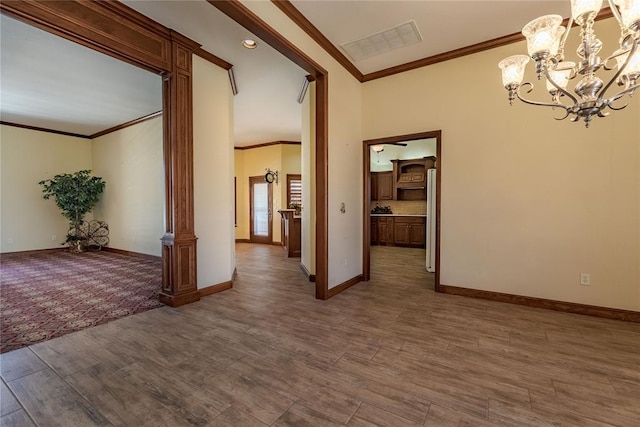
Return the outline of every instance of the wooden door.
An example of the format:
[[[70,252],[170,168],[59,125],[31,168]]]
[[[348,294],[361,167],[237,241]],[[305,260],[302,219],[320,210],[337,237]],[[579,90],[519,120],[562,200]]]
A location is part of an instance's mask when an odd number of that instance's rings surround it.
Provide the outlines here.
[[[424,248],[426,239],[425,232],[425,218],[420,218],[414,223],[410,224],[409,233],[409,244],[413,246],[418,247]]]
[[[259,243],[272,244],[272,206],[273,194],[272,184],[268,184],[265,180],[264,176],[254,176],[249,178],[250,210],[250,241],[253,243]]]

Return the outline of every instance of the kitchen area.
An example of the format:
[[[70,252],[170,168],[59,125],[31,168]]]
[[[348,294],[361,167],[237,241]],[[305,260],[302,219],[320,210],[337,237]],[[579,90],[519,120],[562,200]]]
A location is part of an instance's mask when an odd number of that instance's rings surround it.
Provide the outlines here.
[[[423,268],[430,272],[434,271],[435,239],[431,238],[435,229],[429,214],[435,206],[429,208],[430,202],[435,202],[435,169],[437,165],[435,139],[426,139],[371,147],[370,158],[370,242],[372,249],[379,246],[401,248],[413,248],[422,250],[423,254],[416,254]],[[398,254],[407,252],[397,250]],[[389,248],[386,253],[394,250]],[[376,258],[372,256],[372,263]]]

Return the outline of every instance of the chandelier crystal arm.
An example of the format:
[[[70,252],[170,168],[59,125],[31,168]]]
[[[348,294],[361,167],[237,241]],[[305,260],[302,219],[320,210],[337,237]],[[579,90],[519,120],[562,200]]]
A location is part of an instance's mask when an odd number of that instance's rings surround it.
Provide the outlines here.
[[[574,22],[573,17],[574,16],[570,16],[569,19],[567,26],[559,45],[558,54],[561,60],[564,60],[564,47],[567,39],[571,31]]]
[[[637,90],[640,90],[640,83],[637,84],[626,89],[625,90],[618,93],[608,100],[607,99],[607,103],[613,102],[621,98],[626,94],[630,94]]]
[[[640,83],[625,89],[625,90],[618,93],[611,98],[606,101],[609,108],[616,111],[622,110],[628,106],[628,102],[622,106],[620,107],[616,107],[611,104],[621,98],[627,94],[631,94],[635,91],[640,89]]]
[[[572,108],[558,102],[554,103],[545,103],[531,100],[524,98],[521,94],[521,90],[526,86],[530,87],[526,92],[528,95],[533,89],[533,84],[529,82],[522,83],[515,92],[516,96],[520,101],[530,105],[537,106],[556,108],[562,108],[566,113],[563,117],[554,119],[558,120],[562,120],[569,116],[572,110]]]
[[[599,94],[598,99],[599,101],[603,100],[605,94],[607,90],[611,87],[614,82],[618,81],[619,78],[627,68],[638,48],[638,39],[634,39],[631,49],[623,65],[619,67],[613,78],[602,88]],[[624,95],[633,91],[628,89],[615,95],[610,101],[612,102]],[[633,87],[637,88],[638,84]]]
[[[619,107],[614,106],[610,103],[615,102],[615,98],[614,100],[610,100],[610,102],[608,106],[611,109],[615,111],[619,111],[625,109],[629,104],[628,102],[625,104]]]

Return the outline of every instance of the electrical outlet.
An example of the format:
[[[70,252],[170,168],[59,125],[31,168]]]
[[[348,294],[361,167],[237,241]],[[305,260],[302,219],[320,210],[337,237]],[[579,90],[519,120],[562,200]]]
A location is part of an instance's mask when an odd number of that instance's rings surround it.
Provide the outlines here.
[[[8,244],[14,244],[14,239],[12,238],[8,238],[7,241]]]
[[[580,284],[586,286],[590,286],[591,284],[590,274],[588,273],[581,273],[580,276]]]
[[[57,239],[57,235],[53,234],[55,235],[51,235],[51,239],[52,241],[56,241]]]

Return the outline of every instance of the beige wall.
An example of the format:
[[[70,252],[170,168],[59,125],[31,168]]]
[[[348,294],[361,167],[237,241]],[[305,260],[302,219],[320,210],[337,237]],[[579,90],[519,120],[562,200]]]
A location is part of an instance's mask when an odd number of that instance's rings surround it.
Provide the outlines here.
[[[110,230],[110,247],[135,252],[161,256],[161,238],[164,232],[164,210],[163,133],[162,117],[158,117],[108,134],[91,141],[94,174],[103,177],[107,184],[104,192],[95,210],[95,217],[106,222]]]
[[[197,245],[198,257],[198,287],[200,288],[225,282],[231,280],[235,266],[233,199],[233,178],[234,174],[233,151],[233,98],[230,88],[227,71],[193,55],[194,158],[194,202],[195,232],[198,239]]]
[[[281,243],[281,218],[277,211],[281,209],[286,209],[286,174],[301,174],[301,168],[300,145],[279,144],[270,146],[241,150],[235,150],[235,158],[234,163],[236,168],[237,216],[236,239],[249,239],[250,233],[250,222],[249,177],[256,176],[264,176],[266,168],[278,172],[278,182],[271,185],[273,195],[272,204],[273,219],[272,236],[273,242]]]
[[[281,166],[281,150],[279,145],[244,150],[234,150],[236,158],[235,164],[241,164],[236,171],[237,205],[237,225],[235,235],[236,239],[249,239],[250,233],[250,222],[249,181],[249,177],[254,176],[264,176],[266,167],[272,170],[280,170]],[[281,193],[279,189],[282,184],[280,179],[278,184],[273,183],[271,187],[273,192],[272,205],[273,218],[272,237],[274,242],[280,242],[281,229],[279,215],[277,214],[280,204]]]
[[[362,199],[363,195],[362,180],[362,126],[361,83],[352,76],[323,49],[271,2],[242,0],[243,4],[328,71],[329,97],[329,126],[328,143],[329,159],[328,170],[329,184],[328,205],[329,245],[328,249],[329,289],[362,273]],[[341,213],[340,208],[342,202],[346,207],[345,213]]]
[[[62,216],[53,199],[47,200],[42,199],[42,187],[37,183],[61,173],[71,173],[85,169],[91,169],[91,140],[79,138],[0,125],[0,154],[1,160],[0,183],[1,193],[0,197],[1,209],[0,252],[8,252],[54,248],[60,248],[69,227],[68,221]]]
[[[442,213],[441,278],[443,284],[565,301],[634,310],[640,310],[640,102],[636,96],[628,108],[603,119],[597,117],[588,130],[580,123],[553,120],[553,111],[517,103],[510,109],[496,63],[508,55],[527,52],[524,42],[499,48],[363,84],[363,132],[366,139],[440,129],[443,133],[442,157]],[[617,44],[617,25],[610,19],[596,23],[596,31],[608,50]],[[591,273],[592,286],[579,285],[580,272]],[[575,30],[567,46],[577,46]],[[539,91],[545,86],[533,79]]]
[[[282,180],[282,185],[280,185],[281,199],[281,204],[279,209],[284,209],[288,208],[287,193],[287,175],[296,174],[301,174],[301,145],[290,145],[286,144],[281,146],[281,169],[280,176]]]

